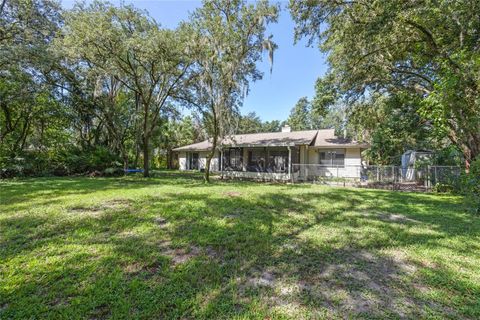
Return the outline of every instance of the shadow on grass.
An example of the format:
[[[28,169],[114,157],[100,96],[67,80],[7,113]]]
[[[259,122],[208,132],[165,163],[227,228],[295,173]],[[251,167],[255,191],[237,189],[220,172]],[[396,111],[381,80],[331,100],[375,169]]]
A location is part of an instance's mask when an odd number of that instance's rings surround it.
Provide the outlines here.
[[[201,193],[168,193],[135,200],[119,208],[106,209],[98,213],[88,208],[68,218],[15,215],[1,220],[2,235],[0,256],[2,261],[17,261],[26,268],[17,272],[29,274],[21,283],[3,287],[1,291],[0,317],[10,318],[39,317],[73,317],[81,315],[97,318],[119,317],[158,318],[211,318],[285,316],[295,318],[302,314],[331,317],[410,318],[433,316],[456,318],[480,317],[480,287],[462,279],[456,271],[441,263],[424,266],[421,262],[404,253],[413,246],[445,248],[450,238],[463,237],[471,239],[462,248],[478,250],[480,223],[477,217],[464,214],[456,199],[404,193],[326,188],[321,191],[287,186],[273,187],[262,193],[245,194],[245,190],[230,196],[207,188]],[[203,186],[202,180],[121,178],[117,179],[53,179],[33,182],[33,189],[24,185],[25,181],[1,194],[26,193],[8,203],[18,202],[22,199],[41,200],[47,190],[56,194],[91,193],[101,190],[139,188],[161,183],[174,185]],[[247,183],[229,184],[217,183],[212,186],[252,186]],[[439,294],[450,294],[455,303],[435,296]],[[283,192],[290,189],[299,191],[295,193]],[[45,258],[51,259],[48,263],[41,262]],[[392,249],[396,254],[387,254]]]

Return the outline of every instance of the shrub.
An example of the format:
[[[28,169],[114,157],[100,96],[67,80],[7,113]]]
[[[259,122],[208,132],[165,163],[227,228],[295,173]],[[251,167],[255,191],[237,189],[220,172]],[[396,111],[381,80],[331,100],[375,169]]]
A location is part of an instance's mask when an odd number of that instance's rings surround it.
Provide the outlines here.
[[[115,166],[117,167],[109,167],[104,170],[104,175],[107,176],[119,176],[123,174],[124,173],[121,167]]]
[[[450,184],[444,183],[439,183],[441,182],[437,183],[433,186],[433,191],[438,193],[442,193],[453,192],[455,187]]]
[[[480,215],[480,158],[478,158],[472,162],[469,173],[467,174],[464,173],[462,177],[462,193],[466,195],[467,202],[472,211]]]
[[[121,163],[118,155],[113,153],[105,147],[100,146],[87,149],[84,149],[74,146],[65,149],[47,150],[27,150],[23,152],[15,158],[5,157],[0,157],[0,178],[8,178],[28,176],[38,176],[53,175],[62,176],[76,174],[86,174],[97,171],[103,173],[108,168],[113,168],[104,174],[114,175],[121,174]]]

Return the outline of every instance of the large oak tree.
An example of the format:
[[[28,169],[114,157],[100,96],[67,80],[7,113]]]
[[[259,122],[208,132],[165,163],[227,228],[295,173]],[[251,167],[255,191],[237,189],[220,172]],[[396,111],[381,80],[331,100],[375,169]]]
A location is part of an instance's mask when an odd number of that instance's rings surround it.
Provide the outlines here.
[[[271,59],[275,45],[266,34],[266,27],[269,23],[276,22],[279,7],[271,5],[266,1],[259,1],[254,4],[249,4],[243,0],[205,0],[202,6],[192,14],[189,25],[184,27],[191,30],[191,51],[195,65],[195,79],[192,92],[194,98],[190,100],[202,112],[206,127],[211,140],[213,148],[207,157],[205,173],[205,180],[209,182],[210,165],[221,137],[231,132],[229,125],[248,90],[249,82],[261,79],[262,73],[257,69],[257,64],[262,58],[262,53],[265,49],[270,52]]]
[[[351,97],[367,96],[373,92],[380,92],[386,94],[410,94],[420,98],[417,113],[431,121],[438,130],[443,130],[448,137],[463,153],[468,168],[470,162],[480,154],[480,2],[475,0],[455,1],[440,1],[426,0],[420,1],[400,0],[378,1],[365,0],[347,1],[332,1],[328,0],[308,1],[292,0],[290,4],[291,12],[296,24],[296,37],[306,36],[319,43],[321,50],[327,53],[332,74],[341,92]]]
[[[162,113],[166,107],[169,100],[180,87],[190,65],[189,59],[185,54],[179,34],[173,30],[163,29],[151,18],[141,11],[131,6],[116,7],[100,2],[94,2],[89,6],[79,5],[66,16],[66,23],[63,43],[69,51],[69,56],[78,58],[85,66],[95,68],[99,74],[103,74],[107,78],[111,77],[130,90],[135,94],[139,105],[137,117],[141,123],[140,127],[143,153],[144,169],[144,176],[149,176],[149,171],[152,135],[159,125]]]

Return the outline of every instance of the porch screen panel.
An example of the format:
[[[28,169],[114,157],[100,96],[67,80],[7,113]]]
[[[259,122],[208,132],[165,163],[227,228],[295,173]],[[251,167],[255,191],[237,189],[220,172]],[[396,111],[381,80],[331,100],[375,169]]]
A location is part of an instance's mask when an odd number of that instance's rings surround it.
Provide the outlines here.
[[[241,170],[242,168],[242,149],[238,148],[230,148],[225,151],[225,158],[224,162],[225,166],[225,169],[230,170]]]
[[[278,173],[287,172],[288,170],[288,150],[270,150],[269,153],[269,159],[267,169],[267,171]]]
[[[264,171],[265,169],[265,158],[266,154],[265,149],[264,151],[262,147],[257,149],[253,149],[248,151],[248,169],[254,171]]]

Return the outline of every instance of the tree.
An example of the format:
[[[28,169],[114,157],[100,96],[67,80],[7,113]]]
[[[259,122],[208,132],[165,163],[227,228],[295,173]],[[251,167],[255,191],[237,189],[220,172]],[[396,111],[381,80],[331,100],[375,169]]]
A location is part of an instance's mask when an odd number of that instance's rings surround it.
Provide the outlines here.
[[[236,133],[242,134],[251,133],[255,133],[262,132],[263,130],[263,124],[261,120],[256,114],[255,112],[251,112],[245,115],[239,115],[238,123],[238,127],[236,131]]]
[[[205,181],[209,182],[210,167],[211,161],[217,149],[219,138],[231,132],[231,123],[248,89],[249,82],[261,79],[262,75],[257,68],[257,62],[261,60],[263,50],[267,49],[272,57],[275,44],[265,36],[266,25],[277,20],[278,7],[269,5],[267,1],[260,1],[255,4],[248,4],[242,0],[212,0],[203,2],[203,6],[192,13],[190,26],[184,26],[191,30],[191,51],[194,55],[195,67],[195,80],[192,84],[195,98],[191,100],[202,112],[205,125],[212,142],[212,149],[209,153],[206,160]]]
[[[267,121],[263,123],[262,128],[262,132],[279,132],[284,124],[285,126],[285,121],[273,120],[269,121]]]
[[[478,75],[480,71],[480,50],[478,46],[480,39],[480,3],[476,1],[383,1],[379,3],[367,0],[351,1],[303,1],[291,0],[290,5],[291,12],[296,24],[296,37],[309,36],[311,41],[319,40],[321,50],[329,54],[328,60],[331,68],[331,75],[335,80],[339,90],[350,97],[368,96],[374,92],[387,92],[393,94],[400,92],[420,98],[418,113],[430,120],[437,129],[443,130],[450,140],[462,150],[468,167],[470,162],[480,154],[480,83]]]
[[[182,146],[194,143],[196,139],[195,134],[194,122],[191,116],[180,117],[180,116],[176,114],[166,118],[162,125],[162,134],[159,136],[160,140],[158,144],[162,152],[162,157],[164,157],[165,165],[168,169],[174,169],[174,164],[173,149]]]
[[[401,160],[401,156],[406,150],[413,149],[441,149],[441,138],[435,133],[430,122],[426,120],[417,113],[418,103],[413,98],[400,94],[394,96],[390,95],[373,94],[365,101],[356,103],[349,111],[349,125],[351,130],[356,134],[357,138],[365,140],[370,143],[370,147],[366,152],[366,157],[374,163],[384,165],[395,164],[399,165]]]
[[[94,2],[88,7],[79,4],[67,15],[64,39],[64,44],[69,50],[70,55],[74,56],[85,64],[100,70],[107,76],[112,77],[134,93],[138,102],[138,116],[141,120],[142,145],[145,177],[149,176],[150,139],[158,124],[163,110],[180,85],[190,65],[189,61],[181,45],[182,43],[178,33],[171,30],[161,29],[157,23],[142,12],[131,6],[116,7],[98,2]]]
[[[310,103],[306,97],[301,97],[298,101],[292,110],[291,110],[289,118],[288,117],[287,122],[294,131],[304,130],[308,130],[312,129],[311,114],[310,116],[311,111],[311,107]]]
[[[11,159],[20,154],[31,142],[40,143],[45,142],[46,135],[45,124],[46,119],[52,119],[52,130],[58,122],[56,118],[59,114],[59,106],[55,99],[53,89],[48,80],[48,75],[51,71],[54,60],[49,50],[50,43],[58,30],[61,20],[58,3],[51,1],[1,0],[0,5],[0,155]],[[44,128],[38,132],[41,136],[35,141],[29,141],[29,137],[35,132],[36,125],[40,125]]]

